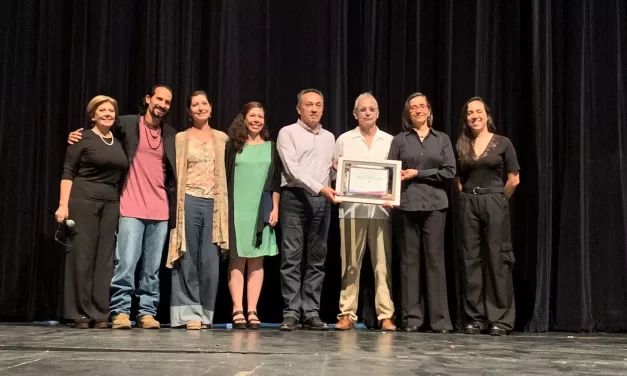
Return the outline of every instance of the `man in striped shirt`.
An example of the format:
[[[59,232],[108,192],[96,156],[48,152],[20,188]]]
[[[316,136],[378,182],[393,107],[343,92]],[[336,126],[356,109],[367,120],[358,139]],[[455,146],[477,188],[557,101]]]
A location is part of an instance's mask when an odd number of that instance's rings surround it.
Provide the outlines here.
[[[294,330],[299,323],[302,312],[303,328],[315,330],[325,330],[329,327],[319,318],[320,296],[325,275],[324,268],[327,251],[327,239],[330,221],[331,203],[336,203],[335,197],[338,193],[330,187],[331,181],[335,142],[334,134],[322,128],[319,122],[323,112],[324,105],[322,92],[315,89],[305,89],[297,95],[297,111],[301,117],[296,123],[283,127],[279,133],[277,143],[278,152],[283,165],[282,182],[282,192],[280,202],[280,220],[282,233],[281,288],[285,306],[283,313],[284,320],[279,330]],[[301,277],[301,262],[305,262],[304,273]]]

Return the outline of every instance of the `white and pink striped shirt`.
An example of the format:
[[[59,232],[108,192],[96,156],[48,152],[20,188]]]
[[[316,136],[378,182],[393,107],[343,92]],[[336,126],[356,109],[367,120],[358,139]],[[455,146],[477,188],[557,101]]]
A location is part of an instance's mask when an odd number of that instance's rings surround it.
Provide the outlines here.
[[[304,188],[317,195],[323,187],[331,185],[332,171],[335,143],[335,138],[332,133],[322,128],[320,124],[313,130],[299,119],[296,123],[285,126],[279,131],[277,142],[278,153],[283,164],[283,169],[281,186]]]

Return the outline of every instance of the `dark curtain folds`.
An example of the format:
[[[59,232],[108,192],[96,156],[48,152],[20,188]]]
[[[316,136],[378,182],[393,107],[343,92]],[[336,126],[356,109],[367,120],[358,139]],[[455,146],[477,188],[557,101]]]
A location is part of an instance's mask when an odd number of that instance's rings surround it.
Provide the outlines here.
[[[315,1],[261,0],[120,1],[26,0],[9,2],[0,18],[0,137],[2,220],[0,253],[0,319],[15,321],[56,318],[64,250],[53,239],[56,226],[48,209],[56,210],[60,174],[68,132],[85,124],[84,106],[93,95],[108,94],[119,100],[121,113],[136,113],[139,100],[157,82],[171,86],[175,96],[168,121],[181,131],[189,125],[184,103],[191,90],[205,89],[213,102],[212,125],[225,131],[243,104],[256,99],[266,106],[266,121],[275,136],[281,126],[296,121],[296,92],[309,86],[322,90],[325,96],[324,126],[337,136],[356,125],[351,112],[357,95],[370,90],[379,100],[381,128],[395,135],[400,129],[400,118],[406,96],[418,90],[429,97],[435,117],[434,126],[456,140],[461,106],[470,96],[481,95],[490,105],[498,132],[511,138],[519,155],[522,181],[511,202],[516,264],[517,329],[524,330],[615,331],[627,329],[627,130],[626,95],[627,6],[624,1],[560,0],[545,1],[453,0],[323,0]],[[322,314],[324,320],[335,320],[340,286],[339,239],[336,220],[331,229]],[[447,261],[451,307],[457,326],[461,323],[459,315],[455,218],[457,199],[451,188],[451,207],[447,224]],[[266,260],[266,279],[259,308],[263,321],[280,321],[281,307],[277,258]],[[216,320],[228,321],[231,305],[223,269]],[[164,268],[161,315],[168,315],[169,273]]]
[[[567,1],[555,0],[547,4],[538,0],[534,5],[533,82],[534,116],[538,171],[537,193],[539,198],[536,295],[534,314],[527,328],[535,332],[550,329],[572,331],[627,331],[627,157],[627,104],[625,100],[627,92],[627,4],[623,1],[596,2],[589,0]]]

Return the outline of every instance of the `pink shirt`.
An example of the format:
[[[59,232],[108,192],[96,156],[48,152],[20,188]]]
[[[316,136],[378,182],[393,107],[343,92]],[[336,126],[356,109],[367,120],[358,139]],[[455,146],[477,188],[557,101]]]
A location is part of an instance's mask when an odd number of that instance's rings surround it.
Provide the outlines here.
[[[120,214],[125,217],[152,220],[168,220],[169,216],[167,195],[165,187],[164,153],[161,130],[151,130],[145,124],[143,115],[139,122],[139,142],[137,150],[130,168],[129,174],[120,198]]]

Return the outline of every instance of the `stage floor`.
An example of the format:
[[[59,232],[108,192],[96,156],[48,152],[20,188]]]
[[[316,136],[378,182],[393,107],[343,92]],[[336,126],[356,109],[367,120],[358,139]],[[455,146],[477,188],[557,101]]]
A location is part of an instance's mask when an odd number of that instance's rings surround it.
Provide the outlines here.
[[[347,332],[315,332],[307,331],[281,332],[271,329],[256,331],[207,330],[201,331],[188,331],[176,329],[115,331],[111,330],[79,330],[63,326],[37,326],[0,324],[0,375],[99,375],[103,376],[138,375],[163,375],[180,376],[209,374],[214,375],[397,375],[542,375],[558,374],[579,375],[627,375],[627,336],[599,334],[589,335],[566,333],[532,334],[515,333],[507,337],[471,336],[462,334],[386,333],[363,330]]]

